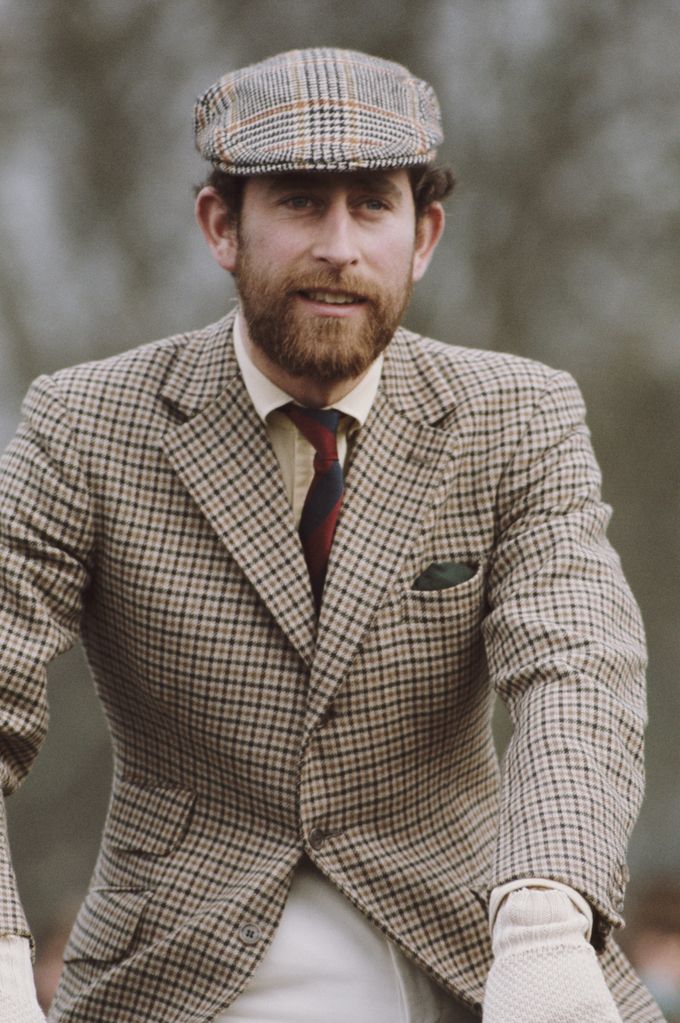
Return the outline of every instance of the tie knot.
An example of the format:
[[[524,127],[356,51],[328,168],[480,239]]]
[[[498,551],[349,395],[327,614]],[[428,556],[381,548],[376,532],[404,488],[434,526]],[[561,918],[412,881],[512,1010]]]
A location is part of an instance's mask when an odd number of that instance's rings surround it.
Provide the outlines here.
[[[340,417],[340,413],[335,409],[317,409],[307,408],[290,403],[281,409],[287,415],[313,447],[319,456],[324,459],[337,460],[337,431]]]

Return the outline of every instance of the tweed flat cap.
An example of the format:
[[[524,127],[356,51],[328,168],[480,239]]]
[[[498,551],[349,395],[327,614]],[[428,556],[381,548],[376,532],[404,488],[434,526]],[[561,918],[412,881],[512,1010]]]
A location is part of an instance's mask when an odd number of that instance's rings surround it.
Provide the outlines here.
[[[344,171],[411,166],[431,161],[443,136],[438,102],[432,88],[399,64],[354,51],[330,48],[314,48],[287,52],[226,74],[197,100],[194,111],[195,144],[202,156],[223,170],[234,175],[253,175],[297,170],[320,171]]]

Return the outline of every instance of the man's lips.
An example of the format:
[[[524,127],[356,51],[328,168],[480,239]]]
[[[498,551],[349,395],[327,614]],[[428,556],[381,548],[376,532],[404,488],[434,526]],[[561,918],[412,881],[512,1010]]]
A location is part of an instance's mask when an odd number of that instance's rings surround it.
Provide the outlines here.
[[[356,293],[338,290],[322,289],[301,289],[297,292],[305,299],[318,304],[325,304],[335,306],[355,305],[364,303],[367,300],[362,296]]]
[[[365,297],[358,293],[340,289],[310,288],[295,290],[294,295],[301,303],[303,308],[313,316],[338,319],[352,317],[359,314],[363,307],[369,300]]]

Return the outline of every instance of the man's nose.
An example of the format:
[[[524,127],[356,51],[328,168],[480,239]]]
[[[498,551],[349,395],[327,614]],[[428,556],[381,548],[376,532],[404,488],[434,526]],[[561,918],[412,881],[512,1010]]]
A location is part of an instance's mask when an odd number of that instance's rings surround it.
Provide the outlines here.
[[[316,259],[332,265],[338,268],[356,264],[359,258],[357,232],[357,227],[349,210],[343,205],[331,205],[315,227],[315,235],[311,250],[312,256]]]

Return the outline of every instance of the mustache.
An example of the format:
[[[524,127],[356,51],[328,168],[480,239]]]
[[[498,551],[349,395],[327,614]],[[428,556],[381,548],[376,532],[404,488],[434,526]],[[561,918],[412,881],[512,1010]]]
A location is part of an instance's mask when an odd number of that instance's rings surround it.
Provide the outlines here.
[[[305,291],[321,291],[325,290],[345,292],[370,302],[379,301],[380,296],[373,287],[359,275],[342,271],[323,270],[312,273],[291,273],[281,282],[283,291],[290,294]]]

